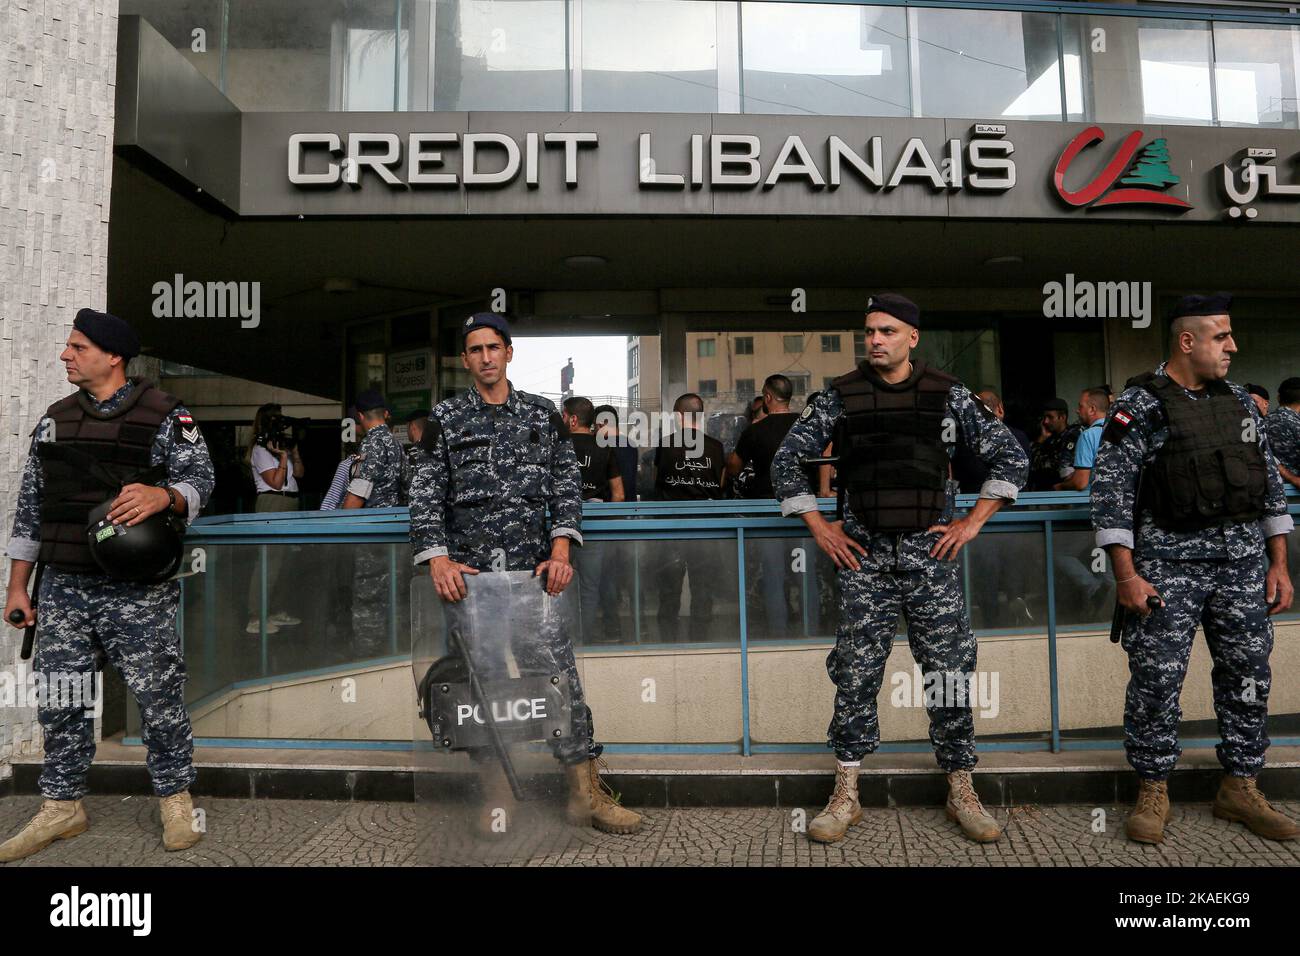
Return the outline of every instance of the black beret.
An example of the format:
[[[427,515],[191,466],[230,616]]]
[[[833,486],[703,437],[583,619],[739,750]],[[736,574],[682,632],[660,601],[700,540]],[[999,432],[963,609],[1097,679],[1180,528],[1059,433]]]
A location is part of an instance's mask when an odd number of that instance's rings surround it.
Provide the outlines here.
[[[1225,315],[1229,313],[1233,296],[1228,293],[1221,292],[1209,295],[1191,295],[1185,296],[1178,301],[1170,316],[1171,320],[1191,316]]]
[[[903,296],[892,293],[881,293],[872,296],[868,299],[866,310],[868,314],[872,312],[883,312],[919,329],[920,312],[919,308],[915,303]]]
[[[1270,401],[1270,396],[1269,392],[1265,387],[1255,384],[1247,383],[1245,387],[1248,394],[1259,396],[1266,401]]]
[[[1044,413],[1053,411],[1068,414],[1069,408],[1066,402],[1060,398],[1052,398],[1044,403],[1042,409]]]
[[[105,351],[122,356],[126,361],[140,354],[140,342],[137,334],[127,322],[117,316],[83,307],[77,314],[74,320],[74,329],[82,333],[96,345]]]
[[[511,342],[511,337],[508,325],[504,317],[492,312],[480,312],[472,315],[466,319],[462,326],[462,343],[474,331],[481,328],[490,328],[500,333],[508,346]]]
[[[360,412],[365,412],[377,409],[382,409],[389,410],[384,398],[380,392],[376,390],[371,389],[362,392],[358,395],[353,406]]]
[[[430,409],[419,409],[410,413],[404,417],[404,422],[408,424],[415,421],[429,417],[430,413]]]

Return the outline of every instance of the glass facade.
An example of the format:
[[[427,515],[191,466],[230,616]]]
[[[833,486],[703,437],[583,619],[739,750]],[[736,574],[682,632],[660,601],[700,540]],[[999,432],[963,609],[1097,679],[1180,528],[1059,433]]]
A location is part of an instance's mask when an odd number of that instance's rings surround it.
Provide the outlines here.
[[[847,3],[711,2],[707,0],[224,0],[122,0],[120,13],[142,15],[244,110],[512,110],[737,113],[1057,120],[1296,128],[1300,27],[1293,23],[1217,19],[1212,8],[1201,19]]]

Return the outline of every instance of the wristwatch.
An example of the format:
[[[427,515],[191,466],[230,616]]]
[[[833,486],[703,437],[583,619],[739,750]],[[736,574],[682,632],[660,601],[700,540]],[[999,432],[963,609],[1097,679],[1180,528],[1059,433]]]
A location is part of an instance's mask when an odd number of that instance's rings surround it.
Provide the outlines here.
[[[169,499],[169,508],[174,511],[178,503],[178,496],[173,487],[168,486],[165,490],[167,491]]]

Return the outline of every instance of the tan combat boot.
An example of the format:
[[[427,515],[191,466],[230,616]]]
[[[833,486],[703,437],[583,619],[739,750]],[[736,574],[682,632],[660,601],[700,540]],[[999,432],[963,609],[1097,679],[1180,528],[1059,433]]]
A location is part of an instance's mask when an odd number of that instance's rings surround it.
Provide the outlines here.
[[[499,763],[494,762],[478,768],[482,793],[482,803],[476,820],[475,831],[477,836],[487,839],[497,838],[505,835],[514,823],[517,804],[505,773]]]
[[[195,826],[194,809],[189,791],[183,791],[160,799],[160,811],[163,827],[163,847],[168,852],[188,849],[200,841],[203,833]]]
[[[566,768],[570,781],[570,793],[567,816],[570,824],[582,826],[589,825],[604,832],[619,834],[634,834],[640,829],[642,821],[641,815],[622,806],[613,790],[602,780],[600,773],[608,767],[602,759],[589,759],[583,763]]]
[[[948,818],[959,824],[964,834],[974,842],[987,843],[996,841],[1001,835],[1001,827],[982,805],[973,785],[972,776],[969,769],[948,773],[949,795],[945,807]]]
[[[1135,809],[1126,822],[1126,833],[1130,839],[1140,843],[1157,844],[1163,842],[1164,826],[1173,814],[1167,791],[1167,781],[1159,781],[1142,779]]]
[[[1273,809],[1257,787],[1255,778],[1228,775],[1224,778],[1213,802],[1212,812],[1215,816],[1226,820],[1244,823],[1253,833],[1271,840],[1286,841],[1300,836],[1300,828],[1288,817]]]
[[[862,817],[857,781],[860,767],[848,767],[837,764],[835,784],[832,795],[823,811],[814,818],[807,830],[809,839],[817,842],[830,843],[838,841],[844,837],[849,827],[858,823]]]
[[[71,838],[84,832],[88,827],[88,820],[81,800],[62,801],[46,799],[34,818],[17,835],[0,845],[0,863],[12,862],[34,854],[46,847],[55,840]]]

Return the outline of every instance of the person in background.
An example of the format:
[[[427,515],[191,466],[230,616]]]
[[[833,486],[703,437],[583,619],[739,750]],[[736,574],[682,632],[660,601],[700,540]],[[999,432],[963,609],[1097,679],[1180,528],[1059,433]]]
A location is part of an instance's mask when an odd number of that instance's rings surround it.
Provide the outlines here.
[[[267,432],[273,418],[281,414],[282,408],[277,402],[261,405],[255,415],[247,458],[257,493],[255,513],[299,511],[299,494],[298,481],[305,473],[296,443],[290,448],[282,447],[277,436],[268,436]],[[276,634],[280,628],[301,624],[300,620],[282,608],[275,610],[270,609],[283,601],[281,583],[286,547],[267,547],[266,592],[268,606],[267,634]],[[245,631],[249,634],[260,634],[260,612],[262,576],[255,570],[250,581],[248,597],[249,616]]]
[[[622,609],[625,603],[631,612],[632,605],[631,596],[632,590],[631,561],[634,545],[626,541],[607,541],[602,543],[604,558],[600,583],[600,601],[605,613],[609,636],[615,640],[622,640]],[[593,409],[597,442],[611,447],[619,469],[625,501],[634,502],[638,500],[638,449],[621,434],[618,409],[606,403]]]
[[[963,444],[958,446],[952,461],[953,475],[962,493],[978,493],[988,475],[988,467],[973,450]],[[974,394],[975,398],[986,406],[996,418],[1005,424],[1005,406],[996,392],[991,389],[984,389]],[[1008,424],[1007,427],[1028,456],[1032,454],[1033,445],[1028,436],[1021,430]]]
[[[420,445],[430,411],[429,409],[419,409],[405,415],[404,420],[407,430],[408,443],[404,448],[404,455],[402,459],[402,491],[400,504],[408,504],[410,486],[414,472],[416,459],[421,452]]]
[[[1072,470],[1074,448],[1079,428],[1068,423],[1068,406],[1062,398],[1053,398],[1044,403],[1039,425],[1040,430],[1031,450],[1029,478],[1025,491],[1052,491]]]
[[[595,412],[591,400],[575,395],[565,400],[562,406],[562,417],[568,427],[579,468],[582,501],[620,502],[624,500],[623,482],[616,457],[616,447],[601,441],[594,432]],[[584,548],[571,553],[571,561],[579,577],[580,609],[583,634],[586,642],[607,643],[621,641],[621,628],[617,608],[603,603],[601,597],[605,575],[612,569],[605,567],[606,552],[614,541],[590,545],[593,549],[590,553]],[[603,609],[604,628],[597,623]]]
[[[1282,478],[1292,486],[1300,489],[1300,377],[1293,377],[1285,380],[1278,386],[1279,400],[1266,422],[1266,427],[1270,445],[1276,457]]]
[[[732,453],[727,457],[726,468],[728,477],[735,479],[749,469],[751,476],[745,483],[743,498],[772,500],[771,466],[776,453],[790,428],[799,417],[788,409],[794,389],[789,378],[778,373],[765,379],[760,397],[762,414],[755,414],[753,423],[742,432]],[[800,543],[797,539],[758,536],[753,541],[758,557],[768,636],[783,636],[789,617],[788,584],[796,583],[795,576],[790,570],[791,562],[789,551]]]
[[[1259,385],[1247,383],[1245,387],[1247,392],[1251,397],[1258,410],[1262,419],[1269,414],[1270,400],[1270,395],[1267,389]]]
[[[1086,490],[1089,486],[1091,473],[1099,445],[1104,423],[1109,406],[1109,401],[1104,387],[1093,387],[1082,390],[1076,411],[1084,428],[1077,440],[1072,464],[1073,470],[1069,476],[1054,486],[1056,491]]]
[[[704,407],[702,398],[693,392],[678,397],[673,406],[677,427],[673,441],[654,450],[656,498],[667,501],[722,499],[727,476],[722,443],[704,433],[702,426]],[[658,620],[661,640],[668,643],[679,640],[679,618],[684,577],[689,576],[691,597],[690,640],[708,640],[712,626],[716,580],[724,563],[714,541],[698,540],[664,552],[658,576]]]

